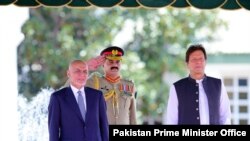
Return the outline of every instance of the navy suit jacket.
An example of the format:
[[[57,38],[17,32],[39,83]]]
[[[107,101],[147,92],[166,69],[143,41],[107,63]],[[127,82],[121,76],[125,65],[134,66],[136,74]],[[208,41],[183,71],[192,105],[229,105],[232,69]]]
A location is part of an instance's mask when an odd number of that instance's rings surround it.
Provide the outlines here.
[[[48,114],[49,139],[49,141],[109,141],[109,130],[107,117],[106,112],[106,104],[102,92],[85,86],[86,101],[87,109],[86,116],[84,121],[81,115],[76,99],[70,86],[59,90],[53,93],[50,98],[50,102],[48,108],[49,113]]]

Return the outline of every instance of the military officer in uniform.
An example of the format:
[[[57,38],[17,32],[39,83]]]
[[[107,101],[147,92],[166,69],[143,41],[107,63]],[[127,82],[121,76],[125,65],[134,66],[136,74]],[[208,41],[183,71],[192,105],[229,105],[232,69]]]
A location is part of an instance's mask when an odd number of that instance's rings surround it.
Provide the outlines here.
[[[96,73],[98,72],[93,72],[90,76],[87,81],[86,86],[94,88],[102,91],[107,105],[107,112],[108,120],[110,125],[123,124],[136,124],[136,102],[135,95],[136,91],[134,83],[132,81],[125,79],[121,77],[120,72],[122,57],[124,55],[124,51],[120,47],[114,46],[110,46],[101,51],[100,56],[91,59],[87,62],[90,70],[96,70],[99,66],[103,66],[104,74]]]

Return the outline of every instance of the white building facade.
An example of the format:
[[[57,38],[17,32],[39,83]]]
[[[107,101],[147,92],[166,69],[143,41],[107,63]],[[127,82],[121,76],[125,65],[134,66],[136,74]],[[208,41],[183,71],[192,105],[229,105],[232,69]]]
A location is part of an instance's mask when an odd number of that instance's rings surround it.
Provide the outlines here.
[[[210,55],[209,54],[207,63],[206,72],[210,75],[217,77],[216,76],[222,79],[225,85],[231,102],[232,120],[232,124],[238,125],[241,124],[250,124],[250,54],[220,54],[218,55]]]

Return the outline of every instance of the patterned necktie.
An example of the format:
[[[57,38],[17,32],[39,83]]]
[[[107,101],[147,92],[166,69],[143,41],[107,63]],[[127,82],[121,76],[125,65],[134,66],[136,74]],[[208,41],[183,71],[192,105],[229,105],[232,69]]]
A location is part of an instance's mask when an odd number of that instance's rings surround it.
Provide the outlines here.
[[[85,116],[86,112],[85,105],[83,100],[82,93],[81,91],[76,92],[78,93],[78,105],[82,116],[85,122]]]

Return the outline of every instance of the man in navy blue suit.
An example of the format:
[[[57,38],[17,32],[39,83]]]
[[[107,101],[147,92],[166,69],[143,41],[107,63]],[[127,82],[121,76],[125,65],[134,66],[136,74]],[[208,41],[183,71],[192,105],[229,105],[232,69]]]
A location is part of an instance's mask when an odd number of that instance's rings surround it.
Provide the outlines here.
[[[49,140],[50,141],[109,141],[109,135],[108,122],[106,112],[106,106],[104,98],[102,92],[85,86],[86,81],[88,77],[88,67],[86,63],[80,60],[75,60],[70,63],[67,71],[67,75],[69,78],[70,86],[61,89],[53,93],[50,98],[50,102],[48,108],[49,113],[48,114]],[[83,106],[83,112],[79,109],[81,109],[78,105],[79,103],[83,103],[79,106]],[[82,100],[78,100],[78,95],[82,95]]]

